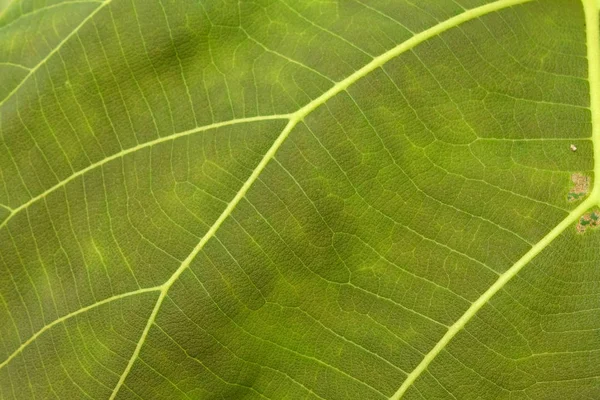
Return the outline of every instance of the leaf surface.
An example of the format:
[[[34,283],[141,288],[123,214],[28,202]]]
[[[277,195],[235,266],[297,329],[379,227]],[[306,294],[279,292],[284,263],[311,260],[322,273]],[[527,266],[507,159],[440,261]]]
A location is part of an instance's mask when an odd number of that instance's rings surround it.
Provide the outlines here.
[[[600,397],[599,224],[600,187],[594,183],[600,157],[600,50],[598,7],[593,0],[328,1],[110,0],[102,1],[14,0],[0,16],[0,399],[173,399],[583,399]]]

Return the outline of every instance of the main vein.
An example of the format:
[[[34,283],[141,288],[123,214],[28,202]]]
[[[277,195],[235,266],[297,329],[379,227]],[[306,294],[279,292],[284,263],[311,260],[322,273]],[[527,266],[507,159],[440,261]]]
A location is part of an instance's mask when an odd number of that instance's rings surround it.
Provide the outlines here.
[[[590,102],[592,129],[592,140],[594,160],[594,185],[591,192],[591,197],[595,198],[597,202],[600,201],[600,184],[597,183],[600,176],[600,44],[599,19],[600,1],[596,0],[582,0],[584,9],[586,24],[586,34],[588,69],[588,80],[590,95]]]
[[[407,377],[398,390],[389,400],[399,400],[435,358],[455,336],[458,332],[462,330],[478,311],[524,267],[566,229],[576,221],[590,208],[599,204],[600,200],[600,186],[597,182],[600,172],[600,48],[599,19],[598,15],[600,4],[599,0],[582,0],[584,9],[586,24],[586,35],[588,66],[588,80],[590,95],[590,106],[592,125],[592,142],[594,158],[594,185],[588,198],[568,214],[564,219],[536,244],[510,268],[498,278],[496,282],[477,299],[467,310],[448,330],[411,373]]]
[[[500,0],[493,3],[465,11],[418,34],[374,59],[362,68],[336,84],[323,94],[293,114],[246,118],[209,125],[171,135],[124,150],[84,168],[13,210],[11,214],[0,226],[4,226],[12,216],[50,193],[89,171],[115,159],[136,151],[162,142],[198,132],[238,123],[272,119],[289,119],[288,123],[240,189],[211,227],[178,268],[163,285],[155,288],[144,289],[112,297],[76,311],[60,318],[47,325],[22,344],[13,354],[0,364],[0,369],[17,355],[28,345],[47,330],[67,319],[106,303],[135,294],[150,291],[161,291],[134,351],[131,356],[112,393],[110,399],[115,398],[137,358],[162,304],[172,286],[191,263],[207,242],[214,236],[221,225],[231,214],[297,124],[318,107],[334,96],[348,88],[352,84],[395,57],[423,42],[447,30],[465,22],[504,8],[527,2],[532,0]],[[540,252],[588,209],[600,201],[600,185],[595,184],[589,197],[535,245],[508,270],[478,299],[469,308],[448,330],[442,338],[409,375],[391,399],[398,400],[450,341],[489,300],[499,290]],[[587,31],[590,95],[590,107],[592,111],[593,141],[595,145],[600,139],[600,52],[598,48],[598,9],[595,0],[582,0],[584,4]],[[72,36],[92,17],[112,0],[106,0],[87,17],[37,65],[33,68],[25,78],[5,99],[0,102],[0,106],[20,88],[27,79],[31,76]],[[600,176],[600,146],[594,145],[595,177]]]
[[[500,0],[489,4],[469,10],[425,30],[377,57],[360,69],[335,85],[324,93],[291,115],[288,123],[237,193],[207,232],[187,257],[161,288],[161,292],[133,353],[129,360],[112,393],[109,400],[113,400],[120,390],[140,353],[144,343],[163,303],[169,290],[185,270],[189,268],[194,259],[204,246],[216,233],[223,222],[228,218],[267,165],[274,157],[277,151],[297,124],[318,107],[336,95],[345,90],[354,83],[376,69],[381,67],[390,60],[411,49],[423,42],[465,22],[489,13],[508,7],[530,1],[531,0]]]

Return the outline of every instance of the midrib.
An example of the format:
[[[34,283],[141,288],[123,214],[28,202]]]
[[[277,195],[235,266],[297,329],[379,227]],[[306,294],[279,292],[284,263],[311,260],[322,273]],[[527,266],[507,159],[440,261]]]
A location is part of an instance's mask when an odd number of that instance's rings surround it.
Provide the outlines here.
[[[594,160],[594,184],[589,196],[564,219],[537,243],[510,268],[498,278],[496,282],[473,303],[467,310],[448,330],[411,373],[407,377],[398,390],[389,400],[399,400],[426,369],[429,365],[454,337],[457,333],[461,331],[476,313],[524,267],[566,229],[576,221],[590,208],[598,205],[600,201],[600,186],[597,182],[600,175],[600,47],[599,16],[600,0],[582,0],[586,23],[586,36],[588,67],[588,80],[590,95],[590,106],[592,126],[592,141]]]
[[[592,129],[592,141],[594,160],[594,185],[591,192],[590,197],[595,199],[596,203],[600,202],[600,185],[598,182],[600,175],[600,43],[599,20],[600,0],[582,0],[584,9],[586,24],[586,36],[588,67],[588,80],[590,95],[590,102]]]
[[[289,122],[238,192],[209,230],[179,267],[164,284],[156,288],[142,289],[139,293],[155,290],[160,291],[159,296],[135,349],[110,398],[114,399],[138,356],[165,297],[171,287],[189,266],[208,240],[214,236],[221,225],[230,215],[296,125],[318,107],[360,79],[402,53],[431,38],[449,29],[467,21],[504,8],[531,1],[532,0],[502,0],[466,11],[424,31],[374,59],[362,68],[346,78],[293,114],[287,115],[256,117],[256,120],[277,119],[289,119]],[[496,293],[529,262],[584,213],[587,209],[598,204],[600,200],[600,185],[594,184],[590,196],[535,245],[494,283],[456,322],[408,376],[391,400],[400,399],[406,391],[452,339],[487,302]],[[588,66],[590,90],[590,106],[592,113],[592,134],[594,153],[594,177],[600,176],[600,146],[596,145],[600,140],[600,59],[598,23],[598,0],[583,0],[586,20],[586,35],[588,47]],[[77,173],[14,210],[17,212],[81,175],[120,156],[128,154],[148,146],[193,132],[188,131],[157,140],[157,143],[145,144],[124,151],[101,161]],[[25,342],[11,358],[46,330],[66,319],[69,315],[49,325]],[[76,28],[77,30],[111,0],[107,0]],[[72,313],[78,314],[109,301],[105,300]],[[28,77],[53,54],[58,50],[59,46],[31,71]],[[191,131],[198,132],[217,127],[218,123],[213,126],[197,128]],[[249,122],[254,118],[249,118],[234,122]],[[23,81],[9,96],[22,85]],[[0,366],[4,365],[10,360],[6,360]],[[61,44],[68,40],[70,34]],[[221,125],[232,125],[227,122]],[[7,222],[3,221],[0,228]]]

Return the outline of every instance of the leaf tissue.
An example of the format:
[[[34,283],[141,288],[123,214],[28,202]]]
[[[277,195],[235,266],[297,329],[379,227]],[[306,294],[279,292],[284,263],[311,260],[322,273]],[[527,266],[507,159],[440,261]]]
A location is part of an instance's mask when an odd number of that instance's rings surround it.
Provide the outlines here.
[[[600,184],[600,1],[584,0],[12,0],[0,13],[0,399],[355,399],[408,400],[453,399],[600,399]]]

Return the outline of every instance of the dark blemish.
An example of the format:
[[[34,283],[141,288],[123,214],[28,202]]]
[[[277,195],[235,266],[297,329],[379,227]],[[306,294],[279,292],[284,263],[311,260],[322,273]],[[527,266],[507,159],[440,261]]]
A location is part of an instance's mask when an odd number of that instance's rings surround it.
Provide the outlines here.
[[[584,233],[587,229],[592,228],[597,228],[600,224],[600,213],[597,211],[592,211],[594,212],[587,213],[580,217],[579,221],[576,227],[578,233]]]
[[[589,189],[590,185],[590,177],[579,173],[573,173],[571,176],[571,181],[575,184],[570,190],[567,196],[568,202],[573,202],[579,200],[588,194]]]

